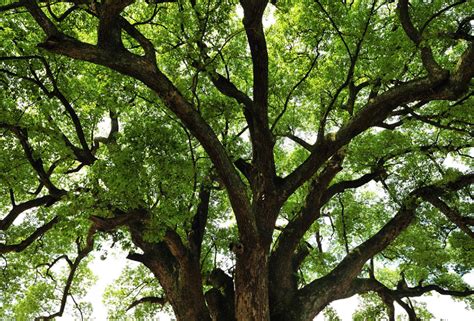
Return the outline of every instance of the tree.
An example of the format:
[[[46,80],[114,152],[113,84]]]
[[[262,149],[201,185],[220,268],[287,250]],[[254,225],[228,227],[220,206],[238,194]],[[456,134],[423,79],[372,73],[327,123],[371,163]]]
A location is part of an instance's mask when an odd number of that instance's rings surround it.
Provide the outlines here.
[[[336,299],[365,294],[368,310],[358,312],[357,317],[385,315],[394,321],[394,302],[404,307],[411,321],[428,314],[409,299],[433,291],[467,300],[474,292],[461,278],[473,268],[472,166],[474,45],[472,30],[474,3],[466,1],[416,0],[303,1],[225,0],[101,0],[15,0],[0,5],[1,19],[1,155],[1,318],[50,319],[62,315],[70,305],[83,318],[92,308],[81,301],[93,277],[87,265],[93,252],[101,249],[108,238],[130,253],[127,258],[138,263],[109,294],[118,318],[131,309],[141,318],[164,306],[171,307],[178,320],[311,320]],[[326,312],[337,320],[332,310]]]

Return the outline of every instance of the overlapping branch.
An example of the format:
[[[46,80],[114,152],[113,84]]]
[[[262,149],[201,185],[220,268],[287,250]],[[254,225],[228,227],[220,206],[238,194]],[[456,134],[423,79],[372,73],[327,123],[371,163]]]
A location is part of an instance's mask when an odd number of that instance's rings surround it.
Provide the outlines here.
[[[0,128],[5,128],[12,132],[18,139],[24,151],[26,157],[28,161],[34,170],[37,174],[42,185],[46,187],[52,196],[58,197],[64,195],[65,191],[56,187],[50,180],[51,172],[44,169],[44,164],[42,158],[38,156],[34,153],[33,149],[30,144],[28,137],[28,133],[27,129],[16,125],[12,125],[0,122]]]
[[[426,193],[438,193],[445,194],[451,192],[457,191],[474,183],[474,174],[467,174],[460,176],[454,180],[448,182],[436,184],[418,188],[412,191],[405,199],[396,215],[383,226],[377,233],[355,248],[329,273],[325,276],[319,279],[313,281],[298,291],[298,305],[296,308],[300,313],[307,314],[308,319],[312,316],[316,315],[324,306],[336,297],[345,297],[351,290],[351,280],[355,279],[362,269],[366,261],[383,250],[410,225],[415,215],[416,210],[420,203],[420,201]]]
[[[296,251],[305,233],[320,216],[320,211],[323,204],[322,195],[336,174],[342,170],[342,164],[345,155],[341,153],[335,155],[320,174],[312,180],[309,192],[301,209],[282,231],[279,237],[275,248],[272,253],[270,260],[270,277],[272,284],[271,291],[272,289],[271,297],[274,305],[282,308],[288,304],[297,289],[297,281],[295,276],[304,258],[308,253],[307,249],[303,247],[303,251]]]
[[[47,40],[40,46],[50,51],[77,59],[91,62],[108,67],[135,78],[141,81],[156,92],[164,102],[189,129],[200,142],[212,160],[229,193],[229,196],[235,212],[241,235],[245,241],[255,242],[256,228],[255,218],[250,216],[250,203],[245,191],[245,187],[222,145],[211,128],[166,76],[159,70],[155,64],[148,59],[135,55],[125,50],[111,50],[110,48],[90,45],[71,38],[59,32],[56,27],[33,1],[27,0],[26,6],[31,14],[47,35]]]
[[[143,297],[137,300],[136,300],[129,305],[126,310],[130,310],[141,304],[145,303],[149,303],[154,304],[163,305],[166,303],[166,299],[162,297],[148,296],[147,297]]]
[[[69,117],[73,123],[76,135],[82,148],[75,146],[68,138],[65,134],[61,132],[61,136],[66,146],[71,149],[71,150],[76,157],[78,161],[85,165],[90,165],[96,160],[86,140],[82,124],[74,108],[59,88],[55,77],[49,64],[44,57],[35,55],[33,56],[14,56],[0,57],[0,61],[17,60],[30,60],[34,59],[38,60],[43,64],[46,75],[53,87],[50,91],[45,84],[39,78],[35,70],[30,65],[30,68],[33,78],[26,76],[22,76],[11,72],[7,70],[1,70],[10,75],[32,82],[37,86],[49,97],[56,97],[64,107]]]
[[[207,48],[206,44],[202,41],[198,41],[198,45],[200,49],[200,54],[204,62],[203,63],[196,61],[192,64],[200,71],[203,70],[208,74],[211,81],[216,88],[220,92],[226,96],[234,99],[245,107],[249,113],[254,108],[253,104],[253,100],[245,93],[240,90],[229,78],[222,75],[215,70],[209,70],[209,65],[212,61],[211,57],[208,56],[207,52]],[[204,33],[205,29],[201,32]]]
[[[275,140],[269,126],[268,111],[268,93],[269,87],[268,52],[262,19],[268,0],[240,0],[244,13],[243,24],[245,29],[252,59],[253,81],[253,107],[250,111],[251,117],[247,117],[250,133],[252,146],[253,160],[255,167],[255,174],[254,183],[252,187],[255,201],[260,202],[262,195],[266,194],[266,198],[271,197],[275,188],[276,171],[273,150]],[[272,215],[268,217],[262,215],[256,218],[259,230],[265,234],[268,241],[270,236],[269,226],[273,226],[273,221],[276,220],[276,216]]]
[[[415,45],[419,47],[423,64],[425,68],[428,72],[431,78],[435,80],[444,78],[448,75],[448,71],[443,69],[436,61],[433,55],[431,47],[424,43],[422,43],[423,38],[421,32],[417,30],[412,21],[410,16],[409,9],[409,0],[398,0],[398,7],[399,15],[401,24],[405,32]]]
[[[64,287],[62,296],[60,306],[58,311],[52,314],[35,318],[35,321],[42,321],[51,320],[55,318],[63,315],[66,305],[68,296],[71,296],[70,290],[76,274],[78,268],[82,260],[93,250],[94,244],[94,237],[97,230],[93,223],[89,229],[85,242],[86,245],[82,246],[80,238],[76,239],[77,251],[77,255],[75,259],[69,264],[70,269],[69,274]]]
[[[38,228],[29,236],[18,244],[0,244],[0,254],[4,254],[10,252],[22,252],[30,245],[35,241],[42,236],[48,231],[53,228],[58,221],[58,217],[52,218],[52,220]]]
[[[434,284],[428,285],[421,285],[414,287],[410,287],[405,284],[403,287],[392,289],[386,286],[374,278],[364,279],[358,279],[353,280],[349,290],[344,297],[349,297],[356,294],[360,294],[369,292],[373,292],[377,293],[388,307],[388,309],[390,320],[394,320],[393,309],[393,303],[394,301],[401,305],[405,309],[409,316],[409,319],[414,321],[418,320],[414,309],[408,304],[401,300],[407,298],[418,297],[430,292],[438,292],[439,294],[457,297],[466,297],[474,294],[474,290],[469,289],[461,290],[454,290],[446,289]]]
[[[456,209],[451,207],[439,197],[443,194],[440,190],[434,189],[426,189],[421,193],[421,197],[426,201],[430,203],[442,213],[453,223],[468,235],[472,238],[474,238],[474,233],[467,222],[466,218],[461,215]],[[474,183],[474,178],[473,180],[471,176],[471,179]]]
[[[362,109],[334,135],[329,135],[317,141],[310,156],[298,167],[289,175],[285,178],[282,187],[283,195],[289,195],[311,177],[318,168],[332,155],[340,148],[348,143],[355,137],[367,129],[384,121],[397,107],[415,101],[428,100],[455,100],[462,96],[468,89],[469,82],[474,75],[474,64],[470,63],[474,60],[474,44],[470,44],[458,61],[457,67],[453,71],[450,76],[440,80],[441,79],[434,80],[427,78],[422,78],[401,84],[388,90],[369,101],[366,106]]]
[[[196,257],[200,257],[202,244],[207,223],[208,214],[209,210],[210,194],[210,188],[204,184],[202,184],[199,193],[199,201],[196,212],[194,216],[191,228],[192,228],[188,236],[189,244],[191,250]]]
[[[0,230],[7,230],[13,223],[18,216],[22,213],[28,210],[36,208],[40,206],[47,205],[51,205],[55,203],[58,199],[58,197],[51,195],[45,195],[35,199],[29,200],[19,204],[12,204],[12,208],[4,218],[0,222]]]

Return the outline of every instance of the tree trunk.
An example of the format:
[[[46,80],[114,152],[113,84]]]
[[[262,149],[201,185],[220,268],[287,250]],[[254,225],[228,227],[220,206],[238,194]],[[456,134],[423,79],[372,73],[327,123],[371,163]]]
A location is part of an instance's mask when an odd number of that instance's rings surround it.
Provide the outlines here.
[[[268,251],[260,244],[256,244],[252,247],[245,248],[239,244],[235,250],[237,258],[235,281],[236,293],[236,319],[240,321],[263,321],[270,320],[270,316],[268,292]]]
[[[187,321],[191,320],[202,321],[212,321],[206,304],[202,286],[203,284],[200,268],[199,259],[191,254],[183,245],[179,236],[170,230],[166,233],[165,240],[157,243],[150,243],[144,240],[142,236],[142,232],[145,228],[141,222],[134,222],[129,225],[132,238],[135,245],[143,250],[144,254],[139,254],[133,253],[128,255],[129,259],[143,263],[156,277],[164,291],[166,299],[172,307],[177,321]]]
[[[190,264],[189,266],[181,267],[177,267],[177,275],[171,275],[167,272],[163,270],[162,263],[151,260],[146,264],[158,279],[165,292],[167,298],[173,309],[177,321],[187,321],[191,320],[202,321],[209,321],[211,320],[208,308],[207,308],[202,290],[202,280],[200,271]]]

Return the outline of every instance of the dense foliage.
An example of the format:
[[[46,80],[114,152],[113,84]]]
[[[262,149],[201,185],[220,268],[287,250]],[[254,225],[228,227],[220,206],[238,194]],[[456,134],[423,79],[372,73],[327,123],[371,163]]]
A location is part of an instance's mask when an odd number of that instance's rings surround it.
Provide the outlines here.
[[[429,319],[431,313],[411,299],[433,291],[463,299],[472,308],[472,288],[462,279],[474,265],[473,147],[474,1],[435,0],[354,0],[350,1],[290,0],[142,0],[16,0],[0,2],[0,319],[50,319],[68,313],[85,320],[94,308],[83,299],[95,278],[88,266],[93,256],[106,255],[108,247],[121,247],[133,262],[105,293],[111,319],[151,319],[160,310],[173,311],[178,320],[311,320],[323,310],[330,321],[339,319],[328,305],[334,300],[362,294],[364,305],[354,314],[354,320],[395,320],[394,303],[401,306],[410,320]]]

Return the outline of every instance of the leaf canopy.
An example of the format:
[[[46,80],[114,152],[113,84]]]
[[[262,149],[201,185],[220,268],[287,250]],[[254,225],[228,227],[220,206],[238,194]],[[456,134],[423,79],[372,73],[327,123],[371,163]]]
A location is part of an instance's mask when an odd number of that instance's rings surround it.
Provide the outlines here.
[[[472,183],[474,118],[472,84],[474,69],[473,21],[474,3],[467,1],[333,1],[254,1],[211,0],[201,1],[87,1],[79,0],[41,1],[2,1],[0,8],[0,318],[4,319],[52,318],[66,312],[87,320],[93,309],[83,298],[96,277],[87,265],[91,257],[112,242],[132,255],[153,253],[173,271],[183,267],[182,255],[192,255],[202,278],[200,294],[215,288],[225,297],[225,289],[212,283],[213,270],[222,269],[239,279],[239,250],[232,245],[264,244],[270,287],[275,286],[273,302],[302,302],[307,317],[319,313],[330,301],[362,292],[364,305],[354,314],[354,320],[381,319],[392,313],[394,301],[423,320],[433,318],[426,308],[408,300],[432,290],[459,297],[472,306],[472,290],[462,277],[472,271],[474,259]],[[112,319],[151,319],[159,309],[178,310],[166,279],[147,261],[142,265],[131,265],[105,295]],[[324,280],[339,275],[348,282],[346,290],[327,299],[313,294],[323,290]],[[413,215],[394,233],[381,234],[406,211]],[[159,305],[143,304],[130,306],[141,297],[163,297]],[[337,314],[330,307],[324,311],[328,320],[338,320]],[[117,6],[124,5],[107,25],[107,16]],[[287,281],[294,293],[289,300],[284,294]],[[283,312],[269,308],[272,318]],[[344,266],[353,259],[354,272]],[[357,280],[370,282],[360,288]]]

